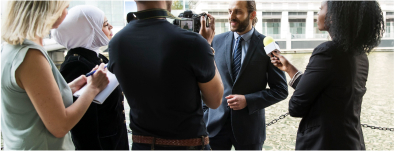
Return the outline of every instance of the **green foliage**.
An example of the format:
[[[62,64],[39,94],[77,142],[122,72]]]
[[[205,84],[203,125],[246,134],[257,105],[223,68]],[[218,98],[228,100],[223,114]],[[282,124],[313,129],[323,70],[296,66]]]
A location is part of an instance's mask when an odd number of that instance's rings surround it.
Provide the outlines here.
[[[172,2],[171,10],[183,10],[183,1],[176,0]]]

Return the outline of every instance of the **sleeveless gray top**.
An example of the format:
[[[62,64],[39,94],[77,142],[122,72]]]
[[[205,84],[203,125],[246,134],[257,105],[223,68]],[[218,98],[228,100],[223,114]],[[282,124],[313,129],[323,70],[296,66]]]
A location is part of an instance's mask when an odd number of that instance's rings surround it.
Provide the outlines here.
[[[72,141],[70,132],[66,134],[64,138],[57,138],[48,131],[33,105],[26,92],[18,86],[15,77],[15,72],[23,61],[28,50],[31,48],[39,50],[43,53],[51,67],[53,75],[55,79],[62,96],[63,102],[66,108],[73,103],[72,92],[53,62],[43,47],[29,40],[25,40],[22,45],[13,45],[7,44],[3,45],[1,53],[1,125],[4,142],[4,149],[8,150],[74,150],[75,149]]]

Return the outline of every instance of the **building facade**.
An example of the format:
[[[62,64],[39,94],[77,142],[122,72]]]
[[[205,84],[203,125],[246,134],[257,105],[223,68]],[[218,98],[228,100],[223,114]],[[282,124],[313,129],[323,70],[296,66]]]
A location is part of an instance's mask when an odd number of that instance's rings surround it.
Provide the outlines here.
[[[273,37],[284,51],[301,52],[305,50],[309,52],[321,43],[330,39],[330,37],[326,31],[319,31],[317,27],[317,20],[319,8],[321,5],[321,1],[312,0],[306,1],[286,1],[280,0],[274,1],[260,0],[256,0],[257,15],[258,21],[255,26],[256,30],[265,35]],[[228,31],[229,31],[228,14],[228,8],[230,1],[200,1],[197,6],[195,11],[200,12],[207,12],[215,16],[215,23],[216,35]],[[394,1],[380,0],[379,3],[382,9],[386,27],[386,31],[383,36],[381,44],[375,49],[386,51],[384,50],[393,51],[394,49]]]
[[[273,37],[278,43],[282,50],[292,52],[309,52],[319,44],[331,39],[327,32],[318,30],[316,22],[321,1],[313,0],[307,0],[303,1],[297,0],[292,1],[280,0],[273,1],[263,0],[256,0],[257,14],[258,21],[255,26],[256,30],[265,35]],[[196,13],[207,12],[216,17],[215,24],[216,34],[218,34],[229,31],[228,12],[228,8],[230,1],[221,0],[217,1],[207,0],[172,0],[176,7],[173,4],[172,14],[178,16],[181,12],[192,9]],[[82,1],[70,1],[70,8],[79,5],[93,5],[103,10],[110,24],[114,27],[111,31],[115,34],[127,24],[126,19],[127,13],[137,11],[136,3],[132,0],[117,0],[97,1],[86,0]],[[374,50],[394,51],[394,2],[391,0],[378,0],[383,11],[386,33],[385,31],[381,44]],[[60,46],[52,46],[56,44],[49,38],[45,40],[49,51],[58,50]],[[2,13],[5,9],[5,1],[2,1]]]

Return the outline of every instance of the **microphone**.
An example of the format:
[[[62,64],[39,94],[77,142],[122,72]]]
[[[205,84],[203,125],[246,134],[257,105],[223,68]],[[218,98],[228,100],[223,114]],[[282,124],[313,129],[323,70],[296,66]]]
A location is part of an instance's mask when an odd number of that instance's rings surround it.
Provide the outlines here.
[[[263,42],[265,46],[264,48],[267,55],[269,56],[273,55],[271,56],[274,57],[274,55],[270,53],[272,53],[274,51],[278,52],[276,53],[280,52],[280,47],[278,46],[273,38],[269,36],[266,36],[263,41]]]

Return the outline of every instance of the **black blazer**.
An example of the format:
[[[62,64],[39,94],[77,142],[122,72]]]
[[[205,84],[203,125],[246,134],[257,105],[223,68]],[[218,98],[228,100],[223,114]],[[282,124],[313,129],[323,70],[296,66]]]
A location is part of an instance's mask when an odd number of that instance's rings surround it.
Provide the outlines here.
[[[265,52],[264,48],[263,39],[266,37],[254,30],[251,41],[239,73],[238,77],[234,77],[232,75],[231,64],[232,66],[232,43],[234,36],[233,32],[227,32],[215,36],[212,45],[216,52],[215,55],[215,59],[217,67],[221,76],[224,87],[224,93],[221,105],[216,109],[209,109],[204,112],[204,117],[210,137],[216,136],[222,128],[229,116],[231,116],[231,124],[234,136],[236,138],[237,142],[244,145],[262,143],[265,139],[265,108],[278,102],[285,99],[288,94],[288,89],[284,72],[273,66]],[[228,108],[226,96],[231,94],[241,94],[246,96],[247,106],[241,110],[233,110]],[[267,90],[267,84],[271,87]],[[235,78],[235,82],[233,83],[233,78]]]
[[[296,117],[302,117],[297,133],[296,150],[306,149],[311,150],[321,149],[326,150],[365,150],[363,135],[360,123],[360,117],[362,98],[366,91],[365,85],[367,80],[369,63],[366,54],[356,55],[349,53],[345,53],[343,49],[337,46],[333,41],[323,43],[314,49],[310,60],[302,77],[298,78],[293,85],[295,91],[289,102],[289,111],[291,116]]]
[[[123,103],[123,94],[118,86],[105,101],[102,105],[92,103],[83,117],[75,126],[71,131],[74,144],[77,150],[129,150],[127,133]],[[77,48],[69,50],[61,67],[60,71],[67,82],[70,82],[76,78],[91,71],[95,66],[101,63],[107,63],[108,59],[102,55],[97,56],[96,52],[83,48]],[[77,98],[74,97],[75,102]]]

